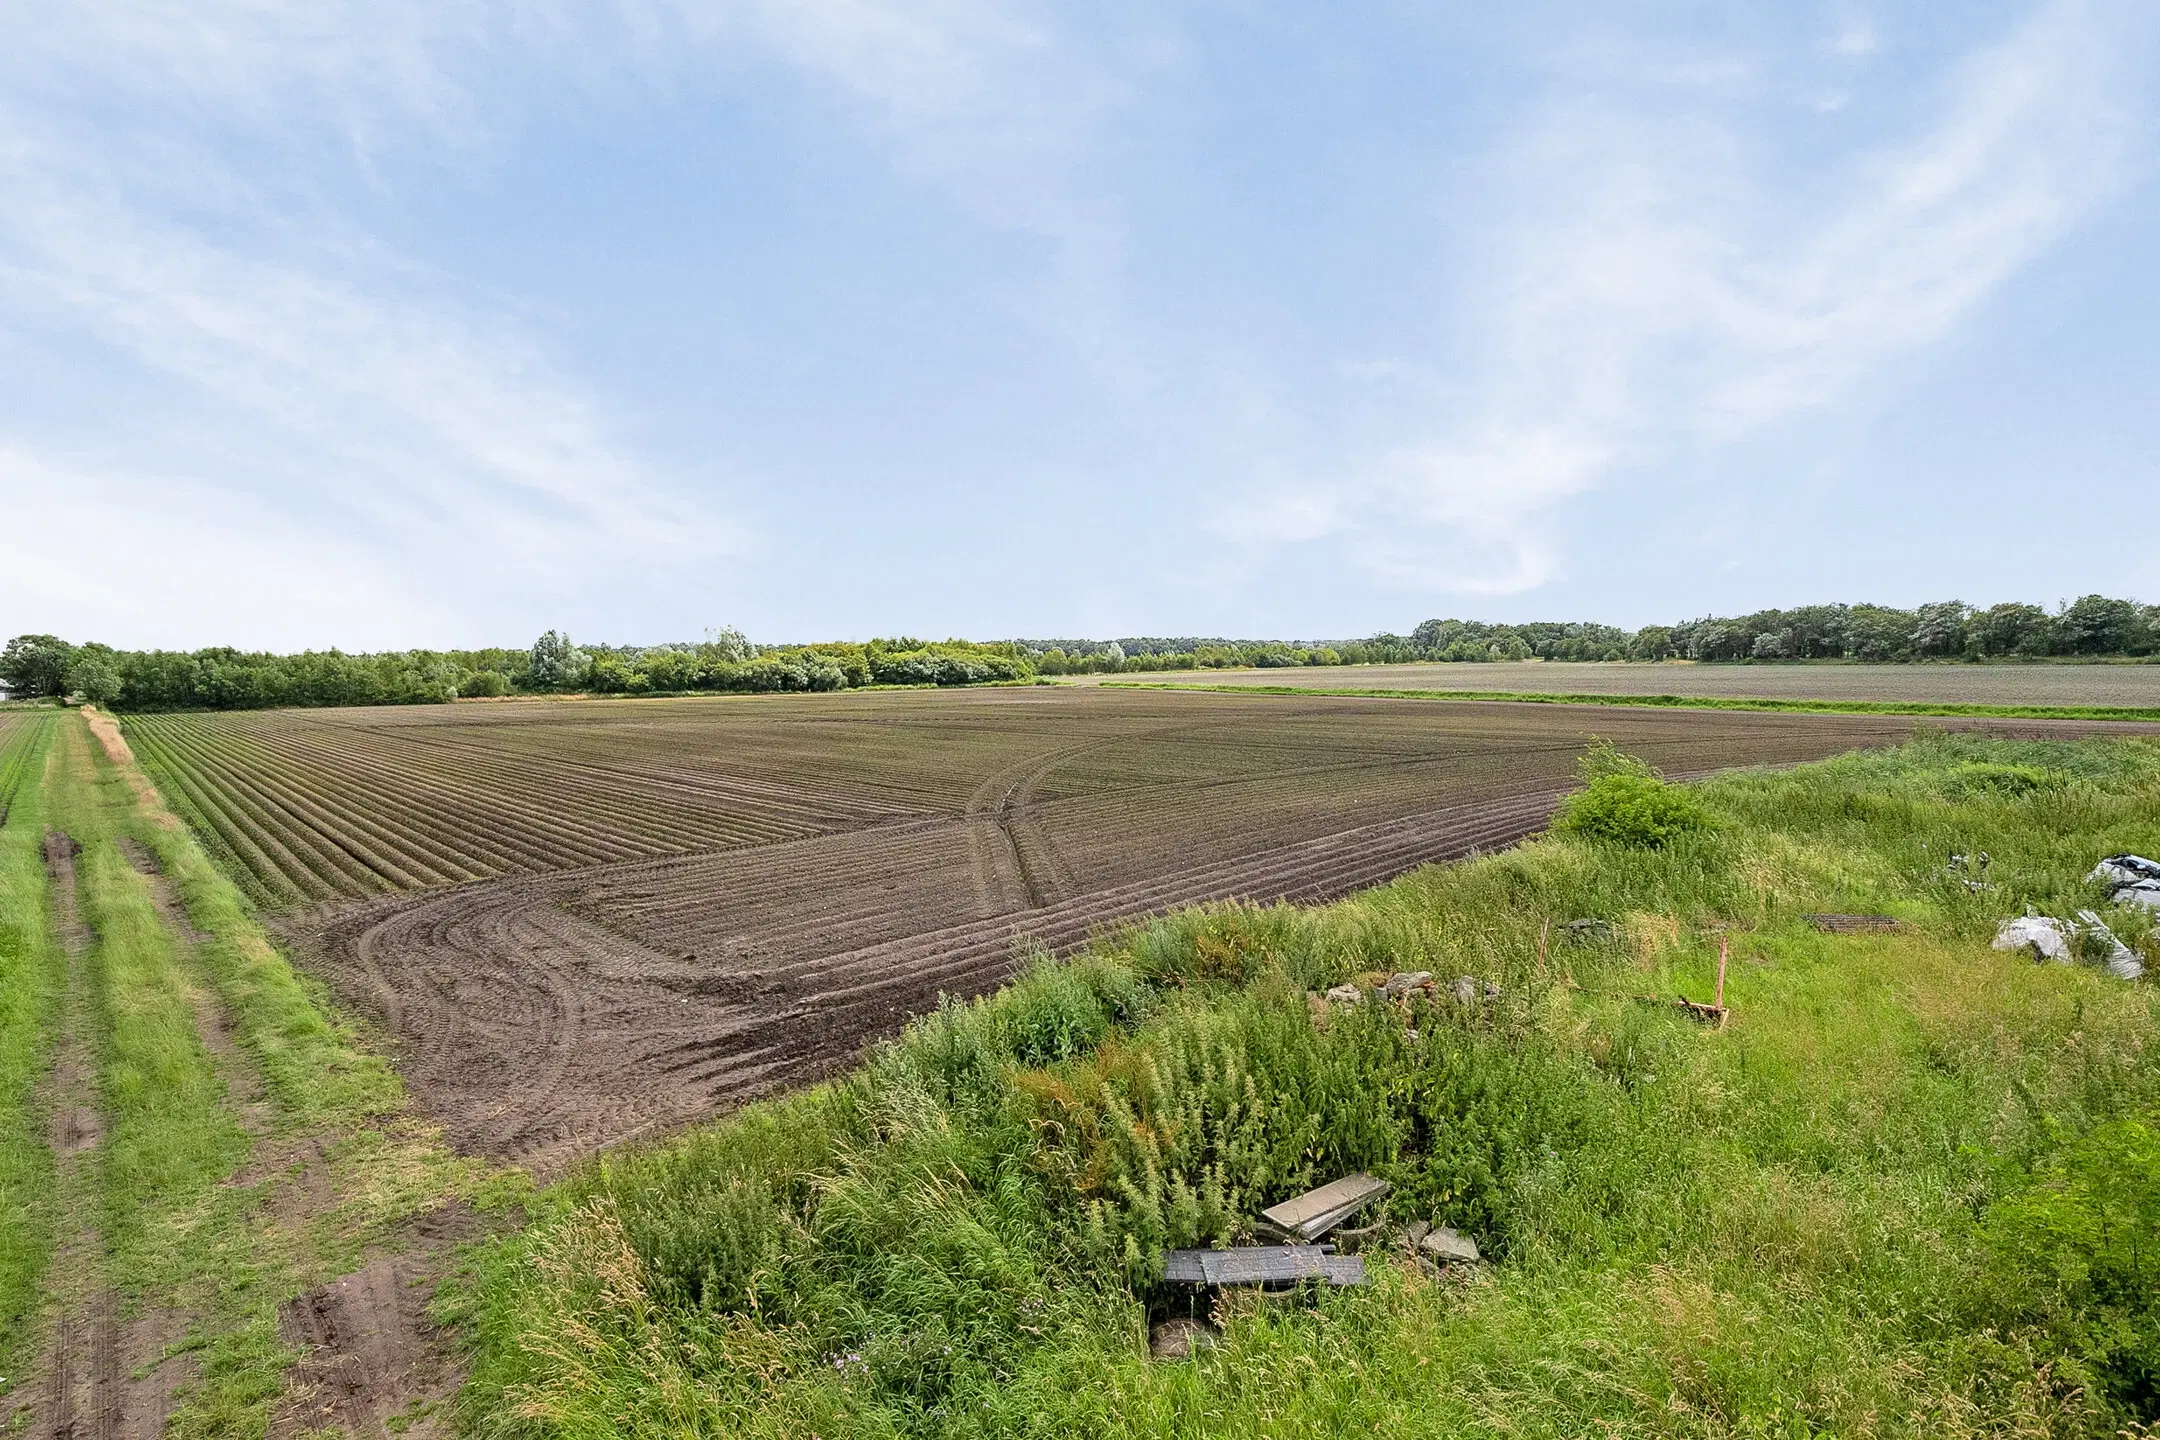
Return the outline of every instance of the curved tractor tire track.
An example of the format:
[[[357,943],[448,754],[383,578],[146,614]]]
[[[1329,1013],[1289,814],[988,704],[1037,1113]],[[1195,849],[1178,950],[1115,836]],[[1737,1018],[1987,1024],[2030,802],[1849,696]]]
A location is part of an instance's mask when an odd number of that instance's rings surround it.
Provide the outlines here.
[[[1096,690],[1008,690],[717,701],[512,704],[198,722],[268,737],[289,764],[320,762],[331,778],[280,783],[273,808],[233,772],[202,776],[293,858],[376,846],[427,857],[427,874],[487,877],[418,893],[354,896],[351,876],[309,875],[307,894],[348,896],[281,922],[304,959],[397,1039],[411,1092],[458,1147],[551,1171],[598,1147],[672,1126],[841,1066],[947,993],[981,993],[1007,978],[1019,954],[1074,949],[1101,928],[1196,902],[1330,899],[1433,862],[1508,845],[1542,827],[1591,732],[1678,773],[1802,761],[1907,737],[1912,722],[1894,717],[1693,712]],[[2094,734],[2101,726],[1957,721],[1946,727],[2010,733]],[[371,825],[328,839],[318,829],[370,807]],[[195,717],[162,717],[161,729],[184,737]]]
[[[1002,983],[1023,951],[1071,951],[1105,926],[1208,900],[1329,899],[1426,863],[1507,845],[1543,827],[1558,794],[1549,789],[1492,802],[1452,807],[1255,852],[1243,858],[984,917],[934,924],[834,952],[811,947],[764,969],[710,965],[645,946],[564,907],[597,880],[650,884],[650,875],[573,871],[370,902],[318,920],[301,934],[304,949],[347,996],[397,1037],[405,1076],[421,1106],[443,1123],[452,1145],[552,1172],[595,1148],[684,1123],[767,1091],[825,1074],[949,994],[975,995]]]

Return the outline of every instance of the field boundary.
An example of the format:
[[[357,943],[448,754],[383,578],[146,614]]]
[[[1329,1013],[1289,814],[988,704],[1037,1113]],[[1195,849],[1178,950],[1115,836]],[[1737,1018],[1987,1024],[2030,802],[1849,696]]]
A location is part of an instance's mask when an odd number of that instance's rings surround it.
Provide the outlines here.
[[[1849,701],[1784,698],[1452,690],[1357,687],[1316,687],[1125,681],[1103,681],[1093,688],[1223,693],[1243,695],[1432,700],[1609,707],[1628,707],[1876,715],[1942,716],[1956,718],[2050,719],[2160,723],[2160,707],[2080,706],[2020,706],[1959,702]]]

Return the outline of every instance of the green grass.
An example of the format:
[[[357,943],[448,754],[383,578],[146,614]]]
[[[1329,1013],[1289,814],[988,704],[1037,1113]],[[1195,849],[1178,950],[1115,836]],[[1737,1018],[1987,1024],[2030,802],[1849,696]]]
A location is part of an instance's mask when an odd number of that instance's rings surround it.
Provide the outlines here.
[[[0,739],[0,798],[13,797],[0,833],[0,1378],[0,1398],[4,1398],[30,1357],[30,1322],[53,1239],[53,1166],[35,1093],[50,1047],[50,1022],[64,983],[65,961],[52,929],[42,851],[43,812],[39,787],[19,783],[43,765],[51,732],[46,716],[17,721]]]
[[[1258,695],[1317,696],[1755,711],[1781,711],[1926,717],[2044,718],[2107,721],[2160,721],[2160,707],[2005,705],[1946,702],[1919,702],[1580,693],[1515,692],[1479,690],[1403,689],[1119,681],[1102,681],[1104,687],[1206,691]]]
[[[76,902],[90,935],[84,962],[91,989],[87,1016],[105,1135],[74,1204],[97,1221],[102,1248],[78,1290],[116,1289],[126,1312],[169,1308],[188,1319],[177,1348],[195,1353],[196,1377],[184,1386],[167,1431],[176,1436],[262,1436],[293,1354],[277,1334],[277,1311],[296,1294],[347,1271],[398,1222],[454,1198],[490,1202],[519,1193],[517,1180],[449,1155],[434,1130],[407,1115],[396,1073],[330,1012],[269,942],[244,899],[175,820],[96,744],[83,718],[69,714],[51,723],[52,759],[39,784],[22,787],[4,837],[12,847],[16,822],[65,830],[77,841]],[[129,864],[123,839],[152,851],[199,941],[175,927],[159,907],[153,881]],[[15,848],[0,848],[0,886],[22,877],[34,904],[46,903],[43,870],[15,865]],[[221,1056],[207,1045],[198,1005],[233,1016],[236,1047]],[[38,1153],[27,1199],[43,1204],[52,1191],[50,1160]],[[9,994],[0,994],[1,1052],[11,1062],[16,1038]],[[32,1261],[49,1249],[50,1229],[28,1228],[19,1242]],[[48,969],[65,969],[43,921]],[[1,1131],[0,1163],[15,1163],[13,1136]],[[51,1016],[58,982],[47,980],[41,1014]],[[45,1059],[42,1050],[23,1061],[33,1076]],[[245,1114],[242,1091],[262,1098]]]
[[[2160,747],[2147,742],[2015,743],[1938,736],[1789,772],[1730,776],[1695,788],[1717,823],[1650,849],[1557,836],[1463,865],[1430,868],[1333,907],[1216,908],[1173,915],[919,1022],[854,1076],[642,1151],[605,1158],[535,1200],[533,1225],[481,1253],[452,1308],[472,1329],[476,1366],[462,1414],[480,1436],[1466,1435],[2103,1435],[2160,1417],[2140,1356],[2160,1330],[2137,1226],[2160,1102],[2153,990],[1990,951],[2000,915],[2096,903],[2081,877],[2100,854],[2160,848]],[[1487,1284],[1440,1282],[1380,1254],[1371,1285],[1294,1302],[1226,1301],[1221,1345],[1186,1363],[1151,1364],[1143,1352],[1162,1246],[1239,1239],[1257,1207],[1355,1166],[1391,1180],[1385,1215],[1465,1227],[1498,1262]],[[1307,994],[1349,976],[1403,968],[1497,981],[1492,1002],[1360,1008],[1315,1025]],[[1824,936],[1799,918],[1820,910],[1888,912],[1909,923],[1896,935]],[[1725,944],[1730,1026],[1704,1029],[1670,1002],[1709,997]],[[1999,889],[1975,894],[1943,862],[1987,849]],[[2118,929],[2152,954],[2149,922],[2123,914]],[[1609,921],[1609,935],[1555,929],[1578,916]]]

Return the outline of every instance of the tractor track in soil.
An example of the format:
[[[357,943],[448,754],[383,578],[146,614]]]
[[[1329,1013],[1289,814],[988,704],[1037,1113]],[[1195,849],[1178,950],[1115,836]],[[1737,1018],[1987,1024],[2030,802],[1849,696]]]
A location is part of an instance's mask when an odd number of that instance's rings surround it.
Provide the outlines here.
[[[1557,711],[1550,707],[1090,691],[796,700],[748,707],[667,702],[439,716],[378,712],[323,729],[336,753],[368,725],[437,766],[486,759],[476,796],[518,755],[539,756],[568,776],[684,777],[686,813],[711,826],[710,797],[798,774],[818,816],[808,831],[761,843],[660,847],[581,862],[530,852],[521,871],[434,888],[338,898],[283,912],[275,923],[300,960],[391,1036],[412,1098],[458,1149],[552,1173],[599,1148],[665,1130],[843,1067],[946,995],[975,996],[1005,981],[1025,954],[1071,952],[1101,930],[1183,906],[1220,901],[1327,901],[1431,863],[1508,846],[1542,828],[1592,729],[1681,776],[1815,759],[1909,736],[1908,718],[1735,712]],[[1944,728],[2040,735],[2152,728],[1952,720]],[[303,839],[319,821],[295,811],[277,823]],[[403,831],[427,831],[428,811],[394,815]],[[662,835],[656,814],[641,812],[641,834]],[[840,800],[859,791],[864,806],[844,817]],[[589,759],[612,745],[625,759]]]
[[[1070,952],[1103,928],[1177,907],[1214,901],[1331,900],[1424,863],[1505,847],[1543,827],[1559,792],[1549,790],[1469,804],[1272,847],[1240,858],[891,935],[833,952],[809,946],[754,967],[717,967],[648,947],[572,909],[595,882],[634,885],[696,864],[682,858],[500,881],[346,907],[293,931],[305,955],[401,1043],[400,1065],[420,1107],[443,1124],[454,1147],[552,1172],[597,1148],[685,1123],[756,1096],[829,1073],[948,994],[978,995],[1005,981],[1022,953]]]

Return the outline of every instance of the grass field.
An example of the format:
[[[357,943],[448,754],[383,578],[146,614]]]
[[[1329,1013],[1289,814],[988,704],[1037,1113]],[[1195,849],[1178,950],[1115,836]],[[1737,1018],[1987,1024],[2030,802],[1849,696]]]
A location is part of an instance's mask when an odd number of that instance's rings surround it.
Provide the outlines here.
[[[1841,662],[1755,665],[1523,662],[1519,663],[1429,663],[1344,667],[1301,667],[1239,671],[1186,671],[1075,678],[1067,684],[1116,684],[1122,682],[1469,692],[1877,702],[1890,704],[2160,710],[2160,664],[1866,664]]]
[[[1205,900],[1327,899],[1431,861],[1504,845],[1540,827],[1592,729],[1677,772],[1807,759],[1902,737],[1907,721],[1806,716],[1719,716],[1064,689],[621,702],[527,702],[418,709],[139,716],[127,728],[152,773],[280,921],[309,964],[401,1041],[407,1080],[460,1146],[550,1169],[595,1147],[822,1073],[950,993],[973,994],[1004,979],[1019,951],[1070,948],[1104,925]]]
[[[2097,855],[2160,847],[2160,749],[2149,743],[2021,743],[1945,737],[1779,773],[1718,778],[1700,788],[1716,827],[1652,851],[1557,836],[1461,865],[1426,869],[1328,908],[1224,907],[1175,915],[924,1021],[843,1081],[587,1168],[536,1201],[533,1225],[484,1254],[456,1303],[479,1339],[465,1420],[481,1436],[1929,1436],[2144,1436],[2160,1415],[2160,1034],[2153,988],[1989,950],[2000,915],[2100,903],[2082,877]],[[1392,1181],[1366,1287],[1275,1302],[1227,1298],[1209,1312],[1220,1337],[1190,1360],[1150,1361],[1147,1324],[1182,1303],[1159,1284],[1161,1247],[1239,1238],[1260,1206],[1357,1167]],[[1358,974],[1413,967],[1493,981],[1492,999],[1363,1005],[1316,1023],[1310,993]],[[1471,1279],[1427,1275],[1395,1238],[1413,1218],[1468,1230],[1495,1264]],[[1897,934],[1820,935],[1802,917],[1814,911],[1890,913]],[[1708,998],[1725,952],[1730,1024],[1706,1028],[1671,1001]],[[1945,856],[1987,849],[1997,890],[1972,892]],[[2155,958],[2148,920],[2130,912],[2114,921]]]
[[[53,1237],[53,1170],[35,1095],[52,1047],[51,1022],[65,979],[64,959],[52,931],[42,849],[43,815],[40,786],[24,783],[44,766],[51,716],[0,710],[0,1377],[19,1375],[30,1358],[30,1327]]]

